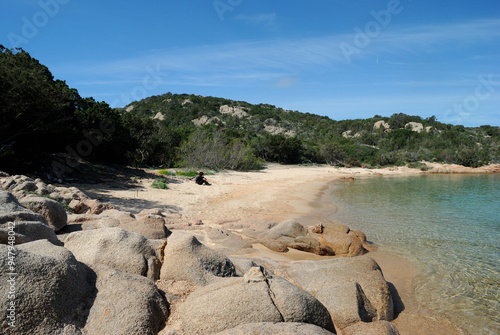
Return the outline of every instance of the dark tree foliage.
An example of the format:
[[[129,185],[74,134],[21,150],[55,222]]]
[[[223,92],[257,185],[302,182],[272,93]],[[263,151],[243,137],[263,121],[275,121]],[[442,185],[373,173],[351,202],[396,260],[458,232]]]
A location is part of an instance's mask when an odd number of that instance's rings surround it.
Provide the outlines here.
[[[122,133],[120,115],[103,102],[97,102],[91,98],[82,98],[75,89],[69,88],[64,81],[54,79],[48,68],[21,49],[9,50],[0,45],[0,168],[7,170],[35,169],[50,153],[64,152],[77,154],[80,147],[80,158],[104,158],[112,160],[122,156],[120,146],[113,142],[114,135]],[[108,126],[103,130],[103,122]]]
[[[13,51],[0,46],[0,151],[14,153],[21,151],[32,154],[61,143],[60,138],[66,139],[72,124],[75,98],[79,98],[77,92],[71,89],[62,81],[54,79],[50,71],[27,53],[21,50]]]
[[[254,147],[258,156],[268,161],[276,162],[286,164],[296,164],[302,162],[303,144],[300,139],[291,137],[286,137],[283,135],[266,135],[254,142]]]

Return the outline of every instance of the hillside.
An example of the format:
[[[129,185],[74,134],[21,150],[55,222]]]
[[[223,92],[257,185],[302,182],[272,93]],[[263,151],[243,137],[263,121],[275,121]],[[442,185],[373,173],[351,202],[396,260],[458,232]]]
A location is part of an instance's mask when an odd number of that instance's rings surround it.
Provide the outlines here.
[[[278,107],[266,104],[253,105],[246,102],[184,94],[168,94],[153,96],[130,104],[121,110],[124,117],[152,121],[161,129],[183,129],[185,133],[212,132],[217,129],[223,132],[223,137],[229,142],[238,139],[251,147],[256,155],[262,159],[288,163],[314,162],[353,166],[369,165],[373,166],[400,165],[417,162],[421,160],[459,164],[467,166],[478,166],[499,161],[499,150],[500,128],[488,126],[470,128],[441,123],[433,117],[424,119],[418,116],[411,116],[401,113],[389,117],[375,116],[369,119],[363,119],[336,121],[327,117],[294,111],[288,111]]]

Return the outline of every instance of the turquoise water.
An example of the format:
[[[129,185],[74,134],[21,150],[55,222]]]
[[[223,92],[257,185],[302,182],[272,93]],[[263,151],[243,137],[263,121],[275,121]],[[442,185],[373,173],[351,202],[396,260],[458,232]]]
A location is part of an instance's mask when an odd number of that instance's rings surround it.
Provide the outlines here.
[[[354,181],[339,181],[333,189],[333,199],[339,210],[330,218],[366,232],[368,240],[380,245],[383,249],[399,254],[414,263],[419,270],[414,286],[417,297],[421,303],[444,315],[456,324],[474,334],[500,334],[500,175],[431,175],[400,177],[380,177],[358,178]]]

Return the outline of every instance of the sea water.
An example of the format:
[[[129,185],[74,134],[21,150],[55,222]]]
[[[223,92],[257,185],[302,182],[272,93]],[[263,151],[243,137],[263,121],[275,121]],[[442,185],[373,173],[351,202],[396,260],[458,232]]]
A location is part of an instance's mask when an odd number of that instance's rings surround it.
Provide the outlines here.
[[[434,175],[358,178],[353,181],[337,181],[333,189],[333,200],[338,209],[331,218],[366,233],[368,240],[391,252],[401,255],[416,265],[419,273],[414,282],[415,293],[419,302],[450,319],[453,323],[474,334],[500,334],[500,175]]]

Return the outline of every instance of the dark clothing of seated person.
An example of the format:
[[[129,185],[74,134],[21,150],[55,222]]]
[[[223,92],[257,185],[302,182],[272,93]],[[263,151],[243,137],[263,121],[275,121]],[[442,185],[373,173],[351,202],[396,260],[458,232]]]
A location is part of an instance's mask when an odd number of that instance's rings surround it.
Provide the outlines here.
[[[199,185],[211,185],[204,176],[204,174],[203,172],[199,172],[199,175],[196,177],[195,182]]]

